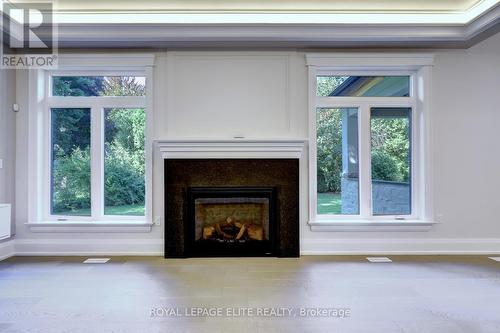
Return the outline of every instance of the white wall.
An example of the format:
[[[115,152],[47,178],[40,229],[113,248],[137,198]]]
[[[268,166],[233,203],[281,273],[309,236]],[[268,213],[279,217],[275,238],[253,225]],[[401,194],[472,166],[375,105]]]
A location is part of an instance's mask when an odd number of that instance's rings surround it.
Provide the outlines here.
[[[302,166],[301,180],[305,185],[301,194],[301,233],[302,249],[307,253],[350,252],[468,252],[481,251],[500,252],[500,222],[496,212],[499,201],[496,193],[500,187],[500,157],[498,145],[500,141],[500,33],[468,50],[437,50],[433,75],[432,121],[434,184],[433,202],[436,215],[441,223],[428,232],[340,232],[311,232],[307,225],[307,165]],[[159,53],[155,70],[155,92],[154,137],[158,139],[197,138],[230,138],[241,135],[250,138],[307,138],[307,72],[303,53],[290,51],[282,52],[207,52],[191,51]],[[154,248],[160,251],[163,238],[163,226],[153,228],[150,234],[104,234],[32,233],[23,224],[27,221],[26,196],[27,187],[26,142],[27,127],[26,72],[18,72],[17,95],[23,109],[17,120],[17,171],[16,175],[17,203],[17,235],[27,248],[48,250],[77,243],[71,250],[84,252],[86,241],[112,252],[106,239],[115,239],[110,243],[156,244]],[[161,164],[158,160],[154,171],[154,215],[162,215]]]
[[[165,101],[168,106],[165,132],[158,135],[180,138],[230,138],[238,136],[266,138],[271,137],[285,137],[291,135],[292,115],[294,109],[290,107],[289,82],[293,53],[254,53],[182,53],[176,52],[168,55],[169,98]]]
[[[15,72],[11,70],[0,69],[0,159],[3,159],[3,168],[0,169],[0,203],[9,203],[14,204],[14,199],[15,151],[15,114],[12,110],[12,105],[15,99]]]
[[[440,235],[450,237],[500,237],[500,219],[498,215],[500,182],[500,33],[467,51],[453,52],[439,52],[434,71],[434,91],[433,114],[435,146],[434,163],[436,190],[435,196],[436,214],[442,214],[443,226],[437,230]]]

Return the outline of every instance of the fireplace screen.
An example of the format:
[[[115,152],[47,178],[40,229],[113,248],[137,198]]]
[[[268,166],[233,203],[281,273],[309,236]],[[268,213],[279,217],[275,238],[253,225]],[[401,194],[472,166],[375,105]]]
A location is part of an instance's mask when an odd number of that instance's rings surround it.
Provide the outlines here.
[[[192,242],[192,251],[200,255],[208,255],[212,254],[223,255],[243,255],[272,254],[273,250],[273,231],[275,215],[274,189],[270,188],[190,188],[189,193],[190,217],[191,223],[186,235]]]
[[[240,197],[236,198],[201,198],[195,199],[195,240],[200,240],[222,242],[240,242],[269,240],[269,198],[257,198]]]

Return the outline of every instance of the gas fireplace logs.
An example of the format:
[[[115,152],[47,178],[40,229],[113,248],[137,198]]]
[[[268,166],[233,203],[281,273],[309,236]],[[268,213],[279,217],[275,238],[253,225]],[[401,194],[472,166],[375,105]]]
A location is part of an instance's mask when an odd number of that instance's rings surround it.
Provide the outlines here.
[[[203,239],[209,239],[215,237],[216,232],[215,227],[211,226],[207,226],[203,228]]]
[[[244,235],[247,228],[247,225],[245,224],[243,224],[240,229],[235,239],[238,240],[240,240]]]
[[[235,241],[255,240],[260,241],[264,240],[264,231],[262,226],[251,223],[244,223],[233,221],[232,217],[228,217],[225,222],[218,222],[213,225],[205,226],[203,228],[203,239],[208,240],[223,240],[230,241],[237,240]]]
[[[249,238],[253,240],[258,240],[262,241],[264,238],[264,231],[262,227],[254,224],[252,224],[248,226],[248,229],[247,233]]]

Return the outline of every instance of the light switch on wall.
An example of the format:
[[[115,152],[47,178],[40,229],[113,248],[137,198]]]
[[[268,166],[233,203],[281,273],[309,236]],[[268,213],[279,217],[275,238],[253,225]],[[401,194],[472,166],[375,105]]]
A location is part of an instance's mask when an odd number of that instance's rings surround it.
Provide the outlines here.
[[[0,169],[3,169],[3,159],[0,159]]]

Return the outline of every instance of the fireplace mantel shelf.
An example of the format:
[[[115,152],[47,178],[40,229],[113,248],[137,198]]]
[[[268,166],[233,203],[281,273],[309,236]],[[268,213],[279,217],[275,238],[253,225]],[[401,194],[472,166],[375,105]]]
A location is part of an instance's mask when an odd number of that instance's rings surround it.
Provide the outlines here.
[[[221,158],[287,158],[302,158],[307,139],[281,139],[279,140],[155,140],[156,151],[162,159],[175,158]]]

